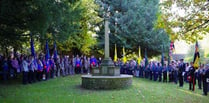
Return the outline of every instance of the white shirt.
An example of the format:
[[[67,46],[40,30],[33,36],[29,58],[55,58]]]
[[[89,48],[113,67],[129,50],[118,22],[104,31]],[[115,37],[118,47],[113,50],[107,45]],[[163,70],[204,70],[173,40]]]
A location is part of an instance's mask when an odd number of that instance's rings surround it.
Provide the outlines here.
[[[187,66],[185,71],[188,72],[190,67],[191,66]]]
[[[28,72],[29,71],[28,66],[28,62],[24,60],[23,61],[22,66],[23,64],[23,70],[24,72]]]

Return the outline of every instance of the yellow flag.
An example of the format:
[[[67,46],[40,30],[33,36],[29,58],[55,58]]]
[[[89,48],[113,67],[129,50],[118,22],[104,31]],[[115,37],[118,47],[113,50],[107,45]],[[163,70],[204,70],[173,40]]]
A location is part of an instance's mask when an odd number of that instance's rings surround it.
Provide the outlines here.
[[[138,63],[140,66],[141,60],[141,51],[139,46],[139,50],[138,53],[139,51],[138,58]]]
[[[117,48],[115,43],[115,51],[114,58],[114,62],[117,62]]]
[[[195,69],[198,69],[199,65],[200,54],[199,53],[199,46],[197,41],[195,47],[195,48],[194,61],[193,59]]]
[[[195,69],[198,69],[199,65],[199,57],[196,57],[195,62],[194,60],[194,65]]]
[[[126,63],[127,59],[126,60],[125,48],[123,46],[123,63]]]

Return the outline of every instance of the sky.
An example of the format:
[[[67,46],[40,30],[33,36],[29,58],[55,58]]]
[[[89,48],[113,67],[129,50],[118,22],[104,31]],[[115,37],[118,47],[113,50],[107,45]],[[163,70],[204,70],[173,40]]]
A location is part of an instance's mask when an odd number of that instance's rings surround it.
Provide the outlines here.
[[[174,42],[175,48],[176,53],[179,54],[187,54],[187,53],[189,49],[190,45],[193,45],[191,44],[187,44],[185,41],[181,40],[180,41],[176,41]],[[199,40],[199,42],[203,50],[205,50],[206,53],[209,53],[209,35],[205,35],[203,40]]]

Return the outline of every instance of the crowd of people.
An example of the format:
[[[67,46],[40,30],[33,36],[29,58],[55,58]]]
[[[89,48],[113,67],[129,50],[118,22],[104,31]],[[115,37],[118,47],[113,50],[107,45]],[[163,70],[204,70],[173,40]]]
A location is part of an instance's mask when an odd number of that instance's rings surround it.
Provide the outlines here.
[[[183,87],[184,83],[189,83],[189,90],[190,90],[194,91],[196,82],[197,80],[198,88],[201,89],[203,88],[203,95],[207,95],[207,93],[209,90],[209,68],[209,64],[206,65],[202,64],[198,67],[200,68],[196,68],[193,66],[193,62],[187,63],[186,64],[182,58],[181,60],[177,61],[173,61],[169,64],[163,64],[162,66],[162,63],[155,61],[149,62],[145,67],[145,63],[143,60],[139,65],[135,60],[131,60],[127,62],[124,64],[122,61],[118,60],[118,62],[114,63],[119,66],[120,66],[121,73],[124,74],[134,75],[136,77],[142,78],[146,78],[154,81],[165,82],[172,82],[176,84],[179,84],[179,87]]]
[[[46,60],[45,56],[40,54],[39,56],[28,56],[24,55],[10,56],[9,58],[1,56],[0,57],[0,62],[1,66],[0,69],[3,80],[6,81],[9,79],[16,78],[22,74],[22,80],[23,84],[34,83],[34,82],[48,80],[48,79],[57,77],[71,75],[83,73],[89,73],[91,72],[93,67],[98,67],[101,63],[101,58],[97,59],[93,56],[89,57],[85,56],[78,56],[80,55],[70,57],[66,55],[64,56],[57,57],[56,59],[52,57],[47,59]]]
[[[77,55],[71,57],[66,55],[57,57],[56,59],[52,57],[47,59],[46,60],[45,55],[41,54],[37,56],[31,56],[21,55],[6,57],[0,56],[1,72],[2,77],[4,81],[6,81],[11,78],[22,77],[22,84],[34,83],[38,81],[43,81],[54,78],[62,76],[72,75],[76,74],[91,73],[92,68],[100,66],[102,59],[98,57],[98,59],[93,56],[89,57],[82,55],[81,56]],[[114,64],[120,67],[120,74],[127,74],[132,75],[138,78],[146,78],[154,81],[165,82],[173,82],[183,88],[184,82],[189,83],[189,90],[195,90],[195,85],[197,80],[198,88],[203,90],[203,94],[206,95],[209,89],[208,85],[209,79],[208,81],[209,75],[209,64],[206,65],[202,64],[198,68],[194,68],[193,62],[189,63],[184,63],[183,59],[177,61],[173,61],[169,64],[163,64],[159,62],[155,61],[150,62],[146,65],[143,59],[139,65],[135,60],[130,60],[125,63],[119,60]],[[18,75],[22,74],[22,76]]]

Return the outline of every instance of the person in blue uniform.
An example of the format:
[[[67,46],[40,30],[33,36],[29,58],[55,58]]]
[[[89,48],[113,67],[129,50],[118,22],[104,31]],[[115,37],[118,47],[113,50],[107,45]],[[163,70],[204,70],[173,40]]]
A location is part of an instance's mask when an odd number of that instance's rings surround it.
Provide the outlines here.
[[[179,87],[183,87],[183,75],[186,68],[186,66],[183,59],[181,59],[180,62],[179,67],[178,65],[179,69],[178,73],[179,81]]]
[[[204,64],[201,64],[200,68],[197,70],[196,77],[198,81],[198,88],[201,89],[202,89],[202,71],[204,68]]]
[[[167,69],[166,64],[164,64],[162,72],[163,72],[163,82],[167,82]]]
[[[157,81],[158,75],[157,67],[155,63],[153,63],[153,69],[154,81]]]
[[[54,78],[54,73],[55,69],[54,71],[55,65],[54,67],[55,64],[53,59],[52,57],[49,61],[50,67],[50,78]]]
[[[28,75],[29,71],[28,67],[29,65],[27,61],[28,61],[28,59],[25,55],[22,62],[23,71],[22,69],[23,73],[23,77],[22,81],[23,79],[23,84],[27,84],[28,82]]]
[[[154,64],[150,63],[149,68],[149,72],[150,80],[154,79],[153,78],[153,67],[152,69],[153,65]]]
[[[120,74],[124,74],[125,64],[122,64],[120,68]]]
[[[178,71],[175,63],[173,62],[175,61],[172,61],[173,73],[173,80],[175,84],[177,84],[178,78]]]
[[[38,78],[37,76],[38,81],[41,81],[42,80],[43,70],[43,65],[41,61],[41,59],[39,59],[38,62],[38,68],[37,72]]]
[[[75,70],[76,74],[79,74],[81,71],[81,61],[78,55],[77,55],[75,63]]]
[[[169,82],[173,82],[173,68],[171,64],[168,66],[169,81]]]
[[[94,56],[93,54],[90,59],[90,72],[92,73],[93,72],[93,68],[97,66],[97,60]]]
[[[140,71],[140,67],[138,63],[134,68],[135,72],[135,76],[138,77],[139,77]]]
[[[140,68],[139,72],[140,70],[139,75],[139,77],[143,78],[144,77],[143,73],[144,75],[144,67],[142,63],[141,64],[139,70]]]
[[[147,67],[147,78],[150,79],[151,75],[150,77],[151,73],[150,75],[151,71],[151,68],[150,63]]]
[[[6,57],[3,57],[2,60],[4,61],[2,61],[3,75],[3,80],[6,81],[8,80],[8,74],[9,70],[8,61]]]
[[[209,64],[207,64],[204,70],[203,75],[203,95],[206,95],[207,97],[207,93],[209,89],[208,87],[209,83]]]
[[[159,62],[158,64],[158,68],[157,66],[158,74],[159,82],[163,81],[162,80],[162,68],[163,68],[160,64]]]

